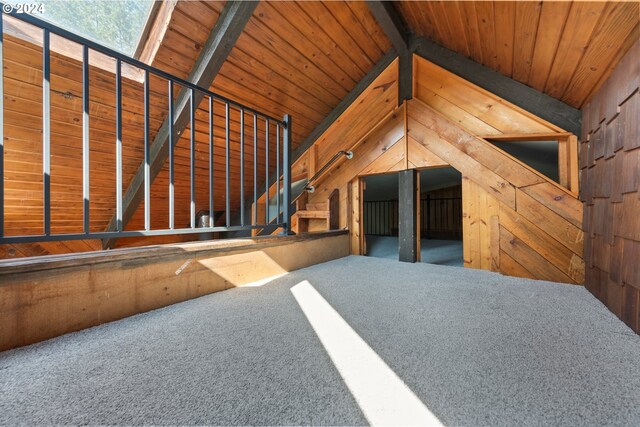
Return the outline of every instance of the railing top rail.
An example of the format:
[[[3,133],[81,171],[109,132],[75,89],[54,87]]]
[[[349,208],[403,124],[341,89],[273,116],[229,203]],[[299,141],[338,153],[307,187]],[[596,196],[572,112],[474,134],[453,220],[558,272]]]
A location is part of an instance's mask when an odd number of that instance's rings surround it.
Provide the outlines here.
[[[309,179],[307,184],[310,184],[316,180],[334,163],[341,157],[344,156],[348,159],[351,159],[353,156],[353,152],[346,150],[340,150],[321,168]]]
[[[173,81],[186,88],[193,89],[213,98],[229,104],[237,108],[256,115],[284,127],[287,126],[283,121],[233,100],[181,78],[174,76],[169,73],[157,68],[86,38],[59,27],[51,23],[26,13],[18,13],[14,10],[8,13],[3,11],[1,15],[7,15],[24,22],[47,30],[52,33],[99,52],[114,58],[137,68],[148,71],[160,77]],[[0,8],[5,4],[0,2]]]

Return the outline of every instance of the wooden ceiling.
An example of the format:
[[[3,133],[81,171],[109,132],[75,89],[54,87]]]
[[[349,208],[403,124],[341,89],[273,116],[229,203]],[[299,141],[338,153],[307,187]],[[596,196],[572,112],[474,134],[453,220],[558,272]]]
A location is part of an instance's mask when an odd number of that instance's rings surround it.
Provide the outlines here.
[[[576,108],[580,108],[601,85],[639,36],[639,2],[568,2],[532,1],[402,1],[394,4],[397,10],[411,31],[417,35],[425,37],[516,80],[548,94]]]
[[[395,6],[412,31],[433,40],[579,108],[605,78],[638,35],[638,3],[440,2],[399,2]],[[364,2],[273,2],[260,2],[210,89],[275,117],[293,115],[293,144],[296,148],[392,47],[389,41]],[[10,234],[40,231],[42,219],[41,112],[41,45],[38,38],[19,31],[5,38],[5,143],[7,230]],[[52,77],[52,211],[53,231],[80,231],[82,222],[81,147],[82,107],[80,49],[54,49],[61,41],[53,39]],[[141,58],[155,66],[182,78],[187,78],[226,2],[222,1],[180,1],[164,3]],[[115,209],[115,147],[114,82],[112,61],[93,55],[91,74],[91,196],[91,230],[104,230]],[[139,70],[124,69],[124,191],[142,160],[142,87]],[[235,213],[240,207],[238,113],[231,118],[231,193],[224,192],[224,158],[217,159],[215,205],[223,207],[228,197]],[[208,139],[206,105],[201,105],[196,118],[196,210],[208,208]],[[189,137],[192,129],[186,128],[176,149],[176,226],[187,226],[189,213]],[[168,177],[166,164],[152,186],[152,227],[167,227]],[[166,82],[152,78],[152,138],[167,113]],[[143,207],[142,203],[127,228],[143,229]],[[245,167],[251,171],[254,157],[251,148],[245,147]],[[218,130],[213,142],[220,153],[224,146],[224,136]],[[252,175],[245,175],[245,196],[253,193]],[[64,251],[65,244],[52,244],[40,253]],[[260,136],[258,161],[264,158],[264,137]],[[224,114],[219,104],[214,112],[219,123]],[[258,177],[266,175],[261,165]],[[69,243],[68,251],[77,250]]]

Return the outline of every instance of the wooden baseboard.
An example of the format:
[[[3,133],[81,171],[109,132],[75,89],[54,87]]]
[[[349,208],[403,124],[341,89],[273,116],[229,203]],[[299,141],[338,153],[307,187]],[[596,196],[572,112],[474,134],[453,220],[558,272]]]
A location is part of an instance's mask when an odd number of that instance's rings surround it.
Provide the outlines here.
[[[264,279],[315,264],[349,255],[349,238],[346,230],[296,236],[241,239],[213,242],[202,242],[59,256],[51,256],[0,262],[0,351],[26,345],[208,294]]]

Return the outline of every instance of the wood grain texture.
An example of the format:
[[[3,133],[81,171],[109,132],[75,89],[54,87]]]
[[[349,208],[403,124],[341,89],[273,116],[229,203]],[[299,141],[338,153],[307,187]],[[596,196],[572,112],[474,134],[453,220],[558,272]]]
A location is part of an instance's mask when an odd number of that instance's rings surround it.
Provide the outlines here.
[[[211,90],[276,117],[289,113],[294,115],[293,148],[297,147],[392,46],[364,4],[305,2],[261,2],[211,86]],[[40,150],[42,57],[38,34],[21,32],[21,37],[5,36],[4,56],[6,101],[5,125],[8,149],[6,163],[8,173],[7,230],[12,234],[40,232],[42,219]],[[80,157],[82,115],[80,49],[72,46],[62,53],[55,49],[61,42],[54,37],[52,63],[52,184],[54,231],[78,231],[81,226],[82,200]],[[177,1],[164,5],[143,51],[143,59],[156,67],[182,78],[187,77],[225,5],[225,1]],[[92,63],[100,61],[101,67],[91,67],[91,226],[94,231],[105,230],[107,218],[115,212],[115,156],[114,85],[113,66],[108,59],[92,52]],[[123,83],[124,187],[128,185],[135,168],[142,161],[143,119],[142,88],[140,71],[125,66]],[[215,206],[222,207],[229,198],[233,216],[240,208],[240,171],[239,113],[232,110],[230,154],[231,192],[225,195],[224,128],[218,126],[214,132],[215,170]],[[208,209],[208,109],[204,102],[196,112],[196,210]],[[186,128],[176,148],[176,225],[182,227],[189,223],[189,139],[192,129]],[[166,228],[168,224],[168,166],[166,162],[151,188],[152,228]],[[151,139],[168,113],[166,81],[151,79]],[[39,245],[32,251],[11,249],[12,257],[28,253],[58,253],[64,245]],[[129,225],[130,230],[144,228],[144,207],[141,203]],[[258,162],[264,162],[264,123],[259,123]],[[253,170],[253,151],[250,143],[244,149],[246,171]],[[224,109],[214,104],[214,122],[224,124]],[[247,172],[244,182],[246,196],[254,192],[252,176]],[[263,184],[266,173],[264,165],[258,165],[259,187]],[[145,244],[145,239],[128,239],[120,244]],[[245,139],[251,141],[254,132],[247,126]],[[271,146],[270,157],[275,159],[275,148]],[[267,172],[275,172],[275,161]],[[179,236],[173,241],[182,241],[187,237]],[[89,243],[84,248],[96,247]]]
[[[332,233],[281,238],[258,238],[253,241],[242,240],[212,243],[194,243],[169,247],[154,247],[115,250],[107,253],[45,257],[34,260],[0,262],[0,322],[3,331],[0,335],[0,351],[29,344],[215,292],[264,279],[318,263],[346,256],[349,252],[348,235],[339,231]]]
[[[640,110],[640,94],[638,90],[640,75],[640,42],[636,42],[607,80],[583,109],[583,120],[585,128],[579,148],[583,158],[580,164],[580,173],[582,181],[581,198],[584,203],[584,218],[586,277],[586,287],[636,332],[640,332],[640,241],[640,223],[637,216],[640,211],[640,122],[638,114]]]
[[[579,109],[602,84],[624,55],[639,37],[639,2],[571,2],[495,1],[427,2],[402,0],[396,4],[396,8],[413,33],[430,39],[451,50],[468,57],[494,70],[563,101]]]

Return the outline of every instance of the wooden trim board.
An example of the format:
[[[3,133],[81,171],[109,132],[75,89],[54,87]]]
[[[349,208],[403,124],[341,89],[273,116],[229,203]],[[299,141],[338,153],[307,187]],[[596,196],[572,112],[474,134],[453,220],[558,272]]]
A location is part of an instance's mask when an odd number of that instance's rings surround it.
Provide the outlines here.
[[[21,262],[12,260],[0,263],[0,351],[34,343],[68,333],[234,287],[261,280],[315,264],[349,255],[349,237],[346,231],[338,231],[275,238],[270,237],[219,242],[208,242],[115,250],[107,252],[33,258]]]

